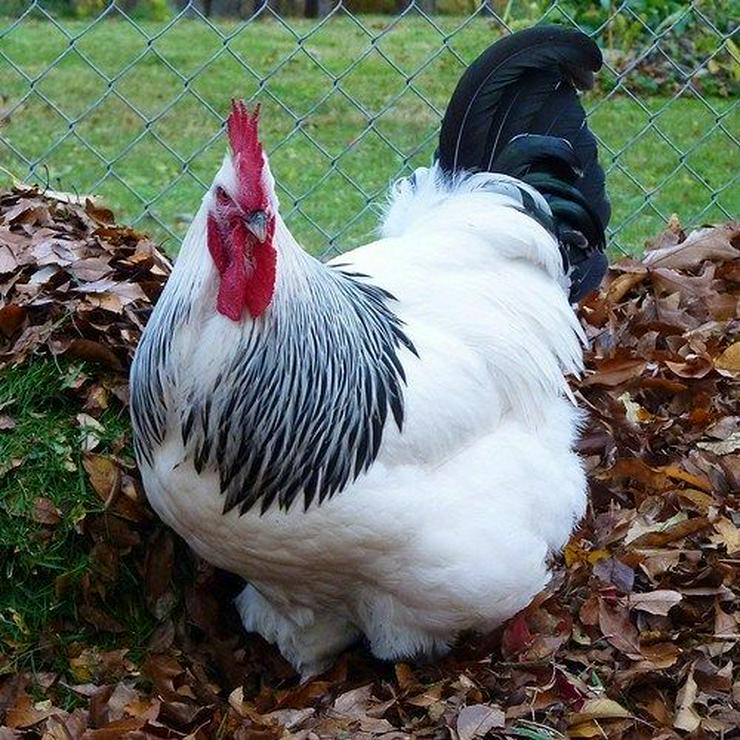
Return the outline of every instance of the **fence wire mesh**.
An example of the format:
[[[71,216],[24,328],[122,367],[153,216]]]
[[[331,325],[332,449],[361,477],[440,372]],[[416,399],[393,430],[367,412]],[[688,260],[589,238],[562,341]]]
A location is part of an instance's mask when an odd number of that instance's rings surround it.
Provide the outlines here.
[[[231,97],[262,101],[263,131],[285,216],[297,235],[316,253],[333,253],[368,240],[377,222],[377,209],[390,181],[430,161],[444,104],[464,67],[498,35],[541,20],[579,27],[582,23],[572,3],[551,2],[525,17],[512,17],[512,5],[479,5],[463,16],[439,15],[429,0],[403,5],[395,15],[363,15],[342,2],[326,8],[323,17],[307,19],[285,14],[272,2],[256,3],[238,19],[206,17],[202,4],[186,1],[164,22],[144,21],[114,3],[87,20],[60,19],[41,1],[0,22],[0,177],[37,183],[54,190],[97,195],[131,225],[151,230],[173,253],[224,152],[222,125]],[[591,123],[598,137],[615,209],[609,235],[614,248],[632,252],[675,211],[689,224],[730,218],[739,211],[736,183],[738,56],[734,25],[718,21],[702,2],[687,3],[655,24],[631,2],[611,3],[602,19],[586,28],[605,48],[606,63],[599,87],[585,97]],[[616,33],[627,37],[624,50],[609,48]],[[700,34],[701,42],[683,54],[690,34]]]

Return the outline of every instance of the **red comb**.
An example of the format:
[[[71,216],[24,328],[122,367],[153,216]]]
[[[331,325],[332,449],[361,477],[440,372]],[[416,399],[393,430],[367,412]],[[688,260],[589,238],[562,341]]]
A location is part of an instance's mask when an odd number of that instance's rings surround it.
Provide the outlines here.
[[[250,113],[243,100],[232,100],[232,109],[227,121],[228,136],[235,166],[237,171],[240,188],[239,199],[245,201],[244,206],[256,208],[262,205],[253,201],[261,200],[263,196],[261,183],[262,171],[264,166],[262,148],[258,136],[258,130],[260,107],[258,103],[255,107],[254,112]]]

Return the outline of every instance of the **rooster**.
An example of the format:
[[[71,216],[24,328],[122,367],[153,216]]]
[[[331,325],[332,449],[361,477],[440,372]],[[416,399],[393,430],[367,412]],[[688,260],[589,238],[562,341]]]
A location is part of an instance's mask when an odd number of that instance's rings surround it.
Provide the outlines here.
[[[136,454],[149,500],[161,518],[210,563],[245,578],[247,585],[235,601],[245,628],[273,642],[304,678],[325,670],[341,651],[363,635],[377,658],[394,659],[442,655],[462,630],[489,631],[524,607],[548,582],[548,558],[562,548],[586,506],[586,480],[574,447],[580,418],[564,376],[581,371],[583,335],[571,304],[597,286],[606,268],[604,249],[609,207],[594,137],[587,127],[577,91],[590,87],[603,59],[595,43],[579,32],[543,25],[505,37],[487,49],[464,73],[445,112],[434,163],[393,185],[378,240],[324,264],[303,250],[282,220],[270,167],[258,136],[258,113],[235,101],[227,122],[230,149],[184,240],[177,263],[145,330],[131,370],[131,402]]]

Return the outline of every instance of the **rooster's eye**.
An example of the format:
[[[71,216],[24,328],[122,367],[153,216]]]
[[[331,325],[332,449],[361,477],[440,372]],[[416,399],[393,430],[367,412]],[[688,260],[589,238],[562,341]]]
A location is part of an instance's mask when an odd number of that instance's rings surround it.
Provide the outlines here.
[[[215,191],[216,199],[217,204],[222,207],[227,206],[232,203],[232,199],[224,189],[220,186],[218,186]]]

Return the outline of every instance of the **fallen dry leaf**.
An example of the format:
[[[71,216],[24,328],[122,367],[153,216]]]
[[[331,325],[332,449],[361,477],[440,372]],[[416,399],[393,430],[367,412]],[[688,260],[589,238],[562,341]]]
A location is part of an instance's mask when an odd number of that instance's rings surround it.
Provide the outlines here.
[[[61,512],[53,503],[50,499],[42,497],[36,497],[33,502],[32,515],[33,520],[39,523],[50,525],[57,525],[61,520]]]
[[[725,349],[714,361],[714,367],[721,371],[726,371],[732,375],[740,373],[740,341],[737,341]]]
[[[47,700],[36,702],[34,703],[30,696],[23,694],[18,699],[15,705],[7,709],[5,719],[6,726],[11,729],[24,729],[37,725],[52,715],[56,710],[51,701]]]
[[[713,525],[719,536],[719,540],[726,550],[728,556],[734,556],[740,552],[740,529],[735,524],[725,517],[720,517]]]
[[[689,732],[695,731],[701,723],[701,718],[694,706],[697,696],[698,689],[694,676],[693,666],[685,681],[679,690],[676,701],[677,705],[676,713],[673,724],[675,728]]]
[[[103,425],[93,417],[85,413],[80,413],[75,417],[82,433],[82,437],[80,442],[80,446],[83,452],[92,452],[95,448],[99,446],[102,436],[105,432]]]
[[[10,303],[0,307],[0,332],[9,338],[16,333],[23,323],[26,317],[26,310],[20,306]]]
[[[505,714],[499,707],[477,704],[464,707],[457,717],[456,729],[459,740],[472,740],[485,737],[493,728],[503,728],[505,724]]]
[[[93,488],[103,502],[107,504],[114,500],[120,489],[121,481],[121,474],[120,469],[110,457],[91,453],[86,453],[83,457],[83,466],[87,472]]]
[[[594,719],[612,719],[627,718],[631,717],[631,713],[616,701],[605,697],[591,699],[584,703],[579,712],[573,714],[569,720],[571,725],[576,725],[583,722]]]
[[[660,267],[678,269],[695,268],[706,260],[727,261],[737,260],[740,256],[740,251],[732,246],[732,242],[740,233],[740,223],[732,222],[723,226],[703,228],[693,232],[684,240],[678,244],[650,251],[646,253],[644,262],[647,266],[655,268]]]
[[[708,441],[700,441],[696,443],[698,448],[711,452],[717,455],[729,455],[740,450],[740,431],[732,433],[725,440],[706,442]]]
[[[652,592],[642,593],[634,593],[629,596],[629,604],[631,608],[657,615],[667,616],[672,607],[676,606],[683,599],[679,592],[671,590],[657,590]]]
[[[604,637],[618,650],[628,656],[639,660],[640,655],[639,632],[630,620],[627,608],[619,604],[611,605],[602,599],[599,604],[599,626]]]

